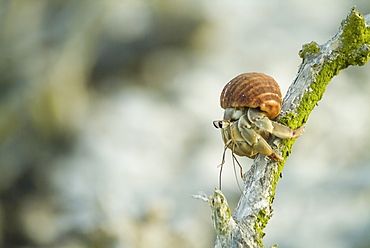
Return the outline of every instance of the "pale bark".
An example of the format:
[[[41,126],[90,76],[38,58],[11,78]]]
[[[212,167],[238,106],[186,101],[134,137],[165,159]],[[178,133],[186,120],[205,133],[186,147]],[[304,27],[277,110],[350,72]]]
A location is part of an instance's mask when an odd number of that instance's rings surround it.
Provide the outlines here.
[[[342,22],[337,34],[321,46],[314,42],[304,45],[299,54],[303,59],[295,79],[289,88],[283,102],[282,111],[277,121],[294,129],[305,124],[310,113],[322,97],[326,87],[330,80],[342,70],[351,65],[364,65],[370,57],[370,15],[364,16],[353,7],[347,17]],[[241,196],[235,212],[232,216],[225,197],[220,190],[216,189],[213,195],[209,197],[203,194],[195,197],[205,200],[211,206],[214,225],[217,235],[215,247],[264,247],[262,240],[264,235],[263,230],[273,213],[272,207],[276,186],[281,174],[286,160],[290,153],[294,140],[282,140],[273,136],[269,142],[280,155],[284,157],[284,161],[279,163],[270,160],[264,156],[257,156],[249,171],[245,173],[245,187]]]

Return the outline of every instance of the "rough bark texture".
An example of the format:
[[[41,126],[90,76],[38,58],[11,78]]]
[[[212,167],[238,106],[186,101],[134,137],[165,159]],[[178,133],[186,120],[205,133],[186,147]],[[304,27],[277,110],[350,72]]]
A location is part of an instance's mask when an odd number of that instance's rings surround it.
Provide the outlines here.
[[[279,122],[293,129],[297,128],[305,124],[310,113],[324,94],[326,86],[339,71],[351,65],[364,65],[370,57],[370,15],[364,16],[353,7],[347,17],[342,22],[337,34],[331,39],[322,45],[312,42],[303,46],[299,54],[303,61],[299,68],[296,78],[288,90],[283,102],[282,111],[278,118]],[[232,216],[225,197],[220,190],[216,189],[213,195],[209,197],[202,195],[196,196],[210,204],[212,211],[212,216],[217,236],[214,247],[264,247],[262,240],[264,235],[263,231],[273,213],[272,206],[276,187],[285,163],[291,151],[294,140],[282,140],[273,136],[269,143],[284,157],[284,161],[278,163],[272,161],[261,155],[257,156],[251,168],[245,175],[245,187],[235,212]]]

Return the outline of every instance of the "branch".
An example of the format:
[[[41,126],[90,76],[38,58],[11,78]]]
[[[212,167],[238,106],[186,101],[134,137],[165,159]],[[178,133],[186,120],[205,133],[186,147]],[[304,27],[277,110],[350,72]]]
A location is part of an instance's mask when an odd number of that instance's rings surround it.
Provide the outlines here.
[[[303,61],[299,68],[296,78],[289,88],[283,102],[282,111],[277,121],[293,129],[297,128],[305,124],[310,114],[324,94],[327,85],[336,74],[340,71],[352,65],[364,66],[370,57],[370,14],[365,17],[353,7],[347,17],[342,22],[337,34],[331,39],[322,45],[312,42],[303,46],[299,54]],[[273,213],[272,204],[275,194],[275,190],[286,160],[290,154],[295,140],[282,140],[276,137],[271,137],[269,144],[274,145],[274,150],[285,159],[281,162],[274,162],[262,155],[258,155],[250,169],[244,176],[245,187],[235,212],[232,217],[226,199],[220,190],[215,190],[214,195],[207,197],[203,195],[198,197],[209,203],[212,209],[214,226],[216,230],[217,238],[214,247],[264,247],[262,239],[265,235],[263,231]]]

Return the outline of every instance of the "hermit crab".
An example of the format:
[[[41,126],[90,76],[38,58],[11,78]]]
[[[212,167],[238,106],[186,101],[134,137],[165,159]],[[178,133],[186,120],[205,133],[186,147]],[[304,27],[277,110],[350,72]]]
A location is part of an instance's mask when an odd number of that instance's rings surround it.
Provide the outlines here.
[[[253,158],[259,153],[267,156],[273,161],[281,161],[284,159],[277,154],[267,142],[269,135],[272,134],[282,139],[295,139],[304,133],[304,127],[293,130],[272,120],[279,115],[282,103],[282,95],[279,86],[275,80],[271,77],[262,73],[250,72],[252,73],[244,73],[237,76],[227,83],[222,92],[220,98],[221,107],[225,110],[223,120],[213,122],[214,126],[221,129],[222,137],[226,147],[230,149],[235,154],[248,157]]]

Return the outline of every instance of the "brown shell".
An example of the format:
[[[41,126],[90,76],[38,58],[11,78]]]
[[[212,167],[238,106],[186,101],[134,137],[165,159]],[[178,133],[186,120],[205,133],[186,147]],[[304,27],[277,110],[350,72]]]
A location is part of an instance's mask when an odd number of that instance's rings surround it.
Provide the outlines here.
[[[252,73],[244,73],[237,76],[230,81],[224,88],[221,94],[220,101],[221,107],[225,109],[232,107],[242,107],[259,108],[267,113],[267,117],[271,119],[275,118],[280,112],[282,101],[282,95],[278,83],[271,77],[262,73],[250,72]]]

